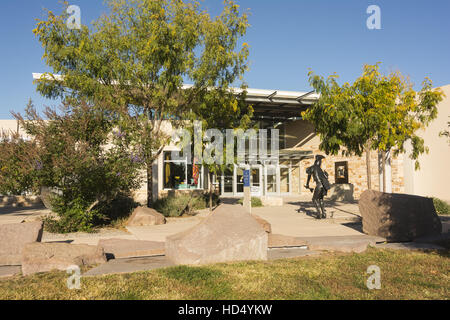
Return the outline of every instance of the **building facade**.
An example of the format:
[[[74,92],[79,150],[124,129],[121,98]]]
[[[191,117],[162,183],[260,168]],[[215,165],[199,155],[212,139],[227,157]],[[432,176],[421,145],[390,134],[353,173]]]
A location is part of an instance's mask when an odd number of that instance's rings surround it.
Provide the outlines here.
[[[219,175],[213,176],[213,186],[217,193],[226,197],[243,197],[243,170],[250,169],[251,194],[256,197],[271,197],[298,196],[311,193],[304,187],[307,179],[306,168],[312,165],[316,154],[325,154],[319,150],[320,138],[315,134],[314,126],[301,118],[301,114],[319,98],[312,92],[294,92],[248,89],[247,100],[254,108],[254,121],[260,129],[279,129],[279,161],[275,163],[260,161],[251,165],[231,165]],[[448,97],[438,106],[439,118],[420,134],[425,138],[425,144],[430,147],[430,153],[420,158],[422,171],[414,171],[412,161],[405,155],[390,158],[386,167],[386,191],[439,197],[445,200],[450,200],[450,193],[444,184],[450,180],[450,146],[445,138],[439,138],[439,132],[446,128],[446,122],[450,120],[450,85],[443,88]],[[153,194],[155,199],[178,193],[195,192],[202,193],[209,189],[208,171],[200,165],[194,165],[183,159],[172,159],[172,151],[178,150],[177,145],[168,145],[153,164]],[[327,156],[323,163],[323,168],[328,172],[330,183],[334,185],[329,195],[339,200],[343,192],[346,199],[357,199],[367,188],[366,157]],[[382,190],[382,174],[380,156],[375,152],[371,153],[371,173],[372,189]],[[21,130],[15,120],[0,120],[0,130],[7,131]],[[133,194],[137,202],[146,203],[147,183]],[[166,126],[167,133],[172,130],[169,122]]]

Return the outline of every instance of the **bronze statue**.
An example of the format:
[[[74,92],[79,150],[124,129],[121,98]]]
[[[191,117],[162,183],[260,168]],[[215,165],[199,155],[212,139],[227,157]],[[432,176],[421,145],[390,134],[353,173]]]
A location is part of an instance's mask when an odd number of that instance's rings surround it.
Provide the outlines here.
[[[326,213],[324,205],[324,197],[331,188],[330,184],[328,180],[328,173],[321,168],[322,161],[325,157],[321,155],[316,155],[314,165],[306,169],[308,176],[307,182],[305,186],[308,189],[313,193],[313,198],[312,200],[315,206],[318,213],[317,219],[326,219]],[[310,188],[309,185],[312,176],[316,184],[315,189]]]

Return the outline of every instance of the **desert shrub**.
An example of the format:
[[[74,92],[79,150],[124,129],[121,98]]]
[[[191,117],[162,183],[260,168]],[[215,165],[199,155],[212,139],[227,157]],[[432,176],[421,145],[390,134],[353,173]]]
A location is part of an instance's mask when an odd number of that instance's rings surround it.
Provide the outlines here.
[[[169,196],[157,200],[154,203],[154,209],[162,214],[167,217],[178,217],[184,214],[193,214],[196,210],[200,210],[208,208],[209,203],[209,194],[198,195],[190,194],[181,194],[183,195]],[[213,204],[214,206],[218,205],[219,201],[219,196],[213,193]]]
[[[446,202],[437,198],[433,198],[434,205],[437,213],[439,215],[450,215],[450,205]]]
[[[87,211],[82,199],[77,199],[69,204],[64,204],[64,200],[60,196],[55,196],[52,200],[53,211],[58,214],[58,217],[49,216],[43,219],[46,231],[54,233],[87,232],[93,232],[95,221],[100,219],[101,215],[98,210],[91,210]]]
[[[37,145],[33,142],[24,140],[17,132],[0,132],[0,194],[5,195],[20,195],[28,192],[32,192],[34,188],[33,177],[35,170],[40,164],[33,159],[34,155],[35,157]]]
[[[251,200],[251,206],[254,207],[263,207],[263,205],[261,199],[257,197],[252,197]],[[242,205],[243,205],[243,203],[244,199],[242,198],[237,202]]]
[[[139,186],[141,182],[139,171],[144,165],[139,150],[135,150],[130,146],[127,136],[118,128],[114,115],[107,113],[84,102],[80,102],[75,105],[64,103],[59,113],[49,108],[44,110],[45,120],[40,117],[31,103],[26,108],[26,120],[19,115],[15,115],[36,146],[34,154],[29,154],[26,160],[31,163],[36,163],[32,171],[32,180],[31,184],[36,190],[43,187],[59,191],[52,198],[52,210],[58,214],[58,219],[47,218],[47,229],[59,232],[91,231],[95,227],[113,219],[114,213],[110,204],[124,194],[128,194]]]

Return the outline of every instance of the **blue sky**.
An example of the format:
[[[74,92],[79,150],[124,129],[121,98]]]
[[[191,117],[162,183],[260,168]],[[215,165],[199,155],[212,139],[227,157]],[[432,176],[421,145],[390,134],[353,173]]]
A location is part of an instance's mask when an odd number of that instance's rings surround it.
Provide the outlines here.
[[[250,8],[250,27],[244,40],[250,44],[250,70],[244,78],[251,88],[305,91],[310,89],[307,76],[309,67],[322,76],[337,72],[343,81],[352,81],[360,75],[363,64],[381,61],[383,73],[398,69],[419,86],[425,76],[430,77],[436,86],[450,84],[450,0],[415,1],[392,0],[239,0],[242,9]],[[33,99],[37,107],[57,104],[40,97],[32,83],[32,72],[50,71],[41,59],[43,50],[32,33],[36,18],[43,17],[43,7],[59,13],[61,7],[57,0],[2,0],[0,6],[0,38],[1,42],[0,59],[2,75],[0,79],[0,119],[12,118],[10,111],[22,111],[29,98]],[[106,10],[101,0],[74,0],[68,2],[82,7],[82,24],[88,24]],[[369,30],[366,26],[368,5],[378,5],[381,9],[382,30]],[[203,4],[214,14],[219,14],[222,4],[222,0],[204,0]]]

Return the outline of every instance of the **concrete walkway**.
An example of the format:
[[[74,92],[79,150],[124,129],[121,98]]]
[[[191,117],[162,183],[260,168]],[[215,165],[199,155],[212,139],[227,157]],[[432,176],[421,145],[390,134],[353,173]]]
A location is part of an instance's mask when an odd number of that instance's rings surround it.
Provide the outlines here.
[[[314,218],[315,211],[310,199],[287,198],[283,207],[271,207],[253,208],[252,213],[261,217],[271,223],[273,233],[290,236],[303,237],[342,236],[362,235],[360,221],[357,204],[336,203],[338,204],[327,203],[327,212],[331,218],[324,220],[318,220]],[[166,237],[189,229],[201,222],[210,214],[208,210],[203,210],[198,216],[183,218],[168,218],[165,225],[138,227],[127,227],[127,230],[103,229],[96,233],[51,234],[44,231],[42,242],[66,242],[76,244],[82,244],[97,245],[99,240],[112,238],[119,239],[155,241],[165,241]],[[38,208],[0,208],[0,224],[19,223],[25,220],[30,221],[49,214],[49,210]]]
[[[28,221],[32,221],[39,218],[47,215],[52,212],[44,207],[0,207],[0,224],[9,224],[20,223],[24,221],[24,220]]]

